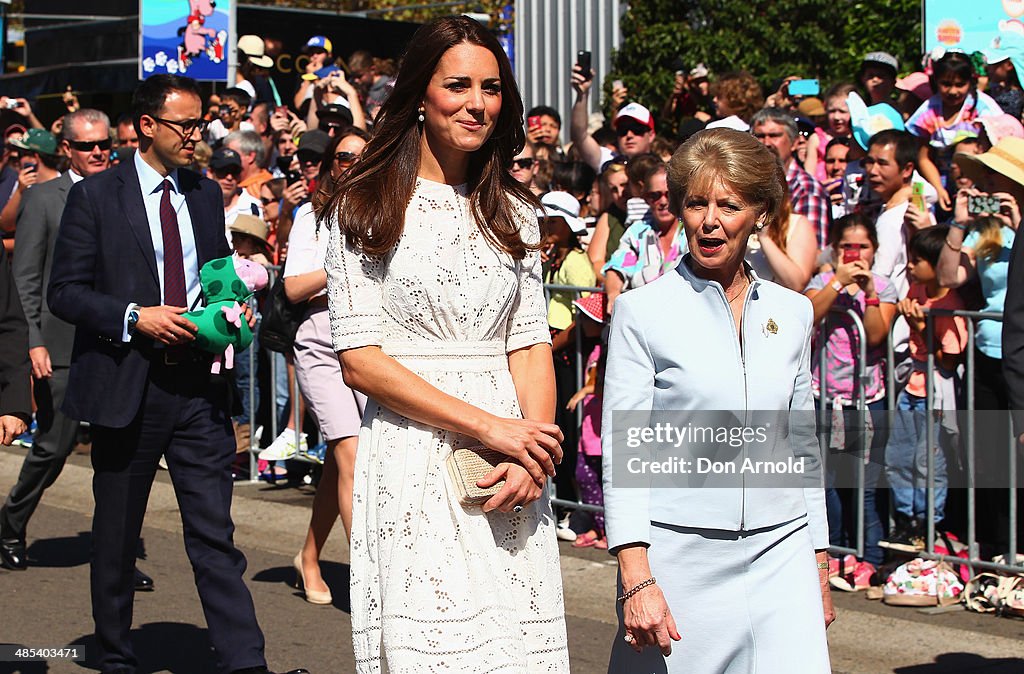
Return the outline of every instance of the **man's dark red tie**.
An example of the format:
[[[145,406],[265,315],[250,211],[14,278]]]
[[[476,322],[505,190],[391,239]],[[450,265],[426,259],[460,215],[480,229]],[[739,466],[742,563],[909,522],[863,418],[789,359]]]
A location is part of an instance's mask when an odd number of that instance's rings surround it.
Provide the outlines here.
[[[171,203],[170,194],[173,188],[170,180],[165,180],[162,185],[163,192],[160,204],[160,216],[163,244],[164,280],[164,304],[170,306],[187,307],[187,296],[183,263],[182,244],[175,210]]]

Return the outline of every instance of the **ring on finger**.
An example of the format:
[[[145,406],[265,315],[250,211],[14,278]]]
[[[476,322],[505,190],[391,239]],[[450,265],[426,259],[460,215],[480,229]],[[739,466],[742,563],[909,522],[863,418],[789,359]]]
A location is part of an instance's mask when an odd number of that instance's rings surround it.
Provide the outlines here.
[[[626,643],[631,644],[635,642],[635,638],[632,634],[628,633],[626,633],[623,638]]]
[[[523,511],[523,506],[520,504],[516,504],[512,509],[513,512],[517,514]]]

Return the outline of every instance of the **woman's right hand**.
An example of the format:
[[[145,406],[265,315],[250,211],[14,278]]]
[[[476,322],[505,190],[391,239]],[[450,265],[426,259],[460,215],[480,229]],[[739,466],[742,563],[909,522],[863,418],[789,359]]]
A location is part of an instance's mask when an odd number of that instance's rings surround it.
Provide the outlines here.
[[[866,264],[862,260],[858,259],[850,262],[838,262],[835,266],[835,277],[844,287],[851,285],[857,281],[858,277],[862,277],[867,268]]]
[[[969,197],[981,194],[976,188],[962,188],[957,192],[954,207],[954,222],[959,225],[966,226],[969,224],[970,216],[968,209]]]
[[[674,618],[661,590],[656,583],[644,588],[626,600],[623,609],[624,626],[627,637],[633,637],[626,642],[638,653],[648,646],[657,646],[666,657],[671,654],[671,642],[681,640]]]
[[[505,418],[494,416],[477,437],[484,445],[510,457],[523,466],[538,485],[543,485],[548,476],[555,476],[555,465],[561,463],[563,454],[560,443],[564,438],[560,428],[554,423],[545,423],[528,419]]]

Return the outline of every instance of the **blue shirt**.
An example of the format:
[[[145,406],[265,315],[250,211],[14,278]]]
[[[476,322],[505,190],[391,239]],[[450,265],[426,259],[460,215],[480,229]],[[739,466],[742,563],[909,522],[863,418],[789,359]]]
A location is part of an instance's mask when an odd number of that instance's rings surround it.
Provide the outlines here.
[[[976,255],[976,266],[985,303],[981,311],[1003,313],[1007,287],[1007,274],[1015,233],[1013,229],[1003,226],[1000,230],[1002,241],[1002,247],[994,259],[983,258]],[[1002,322],[993,320],[982,319],[978,321],[976,332],[976,346],[984,355],[997,359],[1002,359]],[[962,245],[976,250],[980,237],[978,231],[971,231],[964,240]]]
[[[189,307],[193,306],[200,296],[201,288],[199,279],[198,256],[192,224],[185,197],[180,191],[177,170],[164,177],[143,160],[140,152],[136,152],[133,159],[140,183],[147,220],[155,254],[161,300],[161,304],[165,304],[164,295],[164,256],[163,237],[160,216],[160,204],[163,192],[162,185],[165,180],[170,180],[173,189],[170,194],[170,202],[176,213],[179,233],[181,239],[185,284]],[[127,330],[127,320],[129,312],[137,305],[133,304],[126,306],[122,339],[127,343],[131,338]]]

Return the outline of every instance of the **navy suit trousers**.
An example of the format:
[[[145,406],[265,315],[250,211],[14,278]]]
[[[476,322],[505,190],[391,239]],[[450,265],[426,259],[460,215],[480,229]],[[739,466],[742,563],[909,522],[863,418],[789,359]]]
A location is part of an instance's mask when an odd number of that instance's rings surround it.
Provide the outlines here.
[[[133,612],[135,556],[148,499],[160,456],[165,456],[181,514],[186,552],[191,562],[210,637],[222,672],[265,665],[264,640],[256,619],[252,598],[243,580],[247,560],[233,544],[234,525],[229,514],[233,485],[230,467],[235,455],[235,442],[229,412],[228,381],[209,375],[209,362],[165,366],[156,355],[151,365],[140,408],[134,420],[126,428],[93,427],[92,461],[94,469],[93,487],[95,502],[91,580],[93,611],[100,654],[99,664],[102,672],[135,672],[138,664],[129,640]]]

